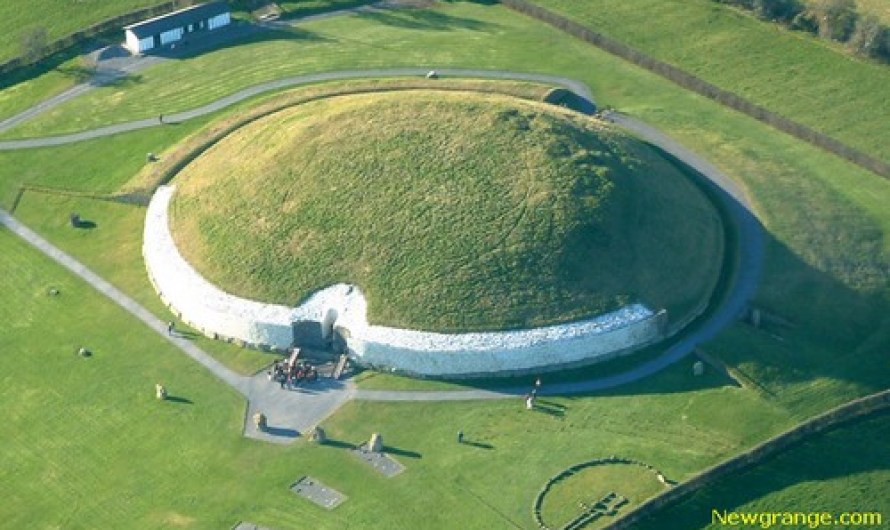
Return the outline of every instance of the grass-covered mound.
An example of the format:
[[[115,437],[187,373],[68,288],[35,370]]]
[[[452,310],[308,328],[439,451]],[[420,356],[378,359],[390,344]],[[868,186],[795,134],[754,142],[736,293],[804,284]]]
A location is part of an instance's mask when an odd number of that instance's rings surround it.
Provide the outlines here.
[[[419,91],[331,98],[299,106],[252,123],[227,137],[189,165],[176,179],[179,188],[172,207],[172,225],[179,248],[204,276],[236,295],[293,305],[315,290],[339,281],[360,285],[369,300],[369,319],[375,323],[424,329],[459,330],[537,326],[595,315],[634,301],[667,308],[675,319],[710,295],[722,264],[722,228],[716,210],[687,178],[643,144],[586,118],[504,96]]]

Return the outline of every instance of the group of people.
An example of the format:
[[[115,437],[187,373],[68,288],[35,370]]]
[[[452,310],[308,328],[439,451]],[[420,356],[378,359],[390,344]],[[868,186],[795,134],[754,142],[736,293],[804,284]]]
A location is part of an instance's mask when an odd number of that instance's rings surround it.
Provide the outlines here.
[[[303,362],[276,361],[268,373],[269,380],[278,382],[283,390],[298,387],[302,382],[310,383],[315,382],[318,378],[318,373],[315,367]]]

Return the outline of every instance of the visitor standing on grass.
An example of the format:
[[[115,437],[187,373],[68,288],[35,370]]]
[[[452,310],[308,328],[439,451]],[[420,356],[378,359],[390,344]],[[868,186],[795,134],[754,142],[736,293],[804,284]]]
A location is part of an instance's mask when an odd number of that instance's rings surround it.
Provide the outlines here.
[[[169,321],[167,325],[167,331],[168,335],[172,336],[174,334],[175,326],[174,322],[173,321]]]

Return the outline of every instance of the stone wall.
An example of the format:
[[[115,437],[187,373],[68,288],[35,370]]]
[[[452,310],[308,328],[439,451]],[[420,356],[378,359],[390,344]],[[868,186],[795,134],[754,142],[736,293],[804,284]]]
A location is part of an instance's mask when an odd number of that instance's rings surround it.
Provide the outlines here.
[[[357,364],[424,377],[470,377],[536,372],[592,363],[630,352],[664,337],[667,320],[665,311],[656,313],[641,305],[631,305],[593,319],[533,329],[495,332],[446,334],[369,325],[367,321],[367,302],[358,287],[339,283],[318,291],[297,307],[264,304],[225,293],[202,277],[179,253],[170,231],[167,214],[175,186],[160,186],[149,204],[145,222],[143,254],[150,279],[165,305],[186,322],[208,336],[237,342],[249,346],[282,350],[291,347],[297,338],[297,345],[317,347],[330,341],[343,346]]]

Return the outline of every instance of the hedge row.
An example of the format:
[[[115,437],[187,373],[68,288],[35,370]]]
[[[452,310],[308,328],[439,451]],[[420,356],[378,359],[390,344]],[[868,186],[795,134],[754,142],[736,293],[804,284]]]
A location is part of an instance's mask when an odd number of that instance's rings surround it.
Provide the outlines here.
[[[707,486],[728,478],[753,467],[805,440],[843,424],[875,413],[890,410],[890,390],[886,390],[841,405],[767,440],[742,454],[721,463],[706,470],[687,481],[647,501],[606,527],[609,530],[621,530],[630,528],[645,519],[655,516],[663,509]]]
[[[860,55],[877,59],[886,62],[890,62],[890,27],[884,24],[874,15],[863,15],[858,12],[855,0],[826,0],[814,3],[805,3],[801,0],[712,0],[719,3],[728,4],[751,11],[760,18],[781,23],[790,29],[804,31],[815,34],[825,39],[845,43],[850,50]]]
[[[605,36],[569,19],[534,4],[526,0],[500,0],[503,5],[553,26],[575,37],[583,40],[619,57],[659,75],[683,87],[772,126],[777,129],[843,158],[857,165],[882,176],[890,178],[890,164],[859,151],[829,136],[768,110],[726,90],[721,89],[679,68],[651,57],[625,44]]]

